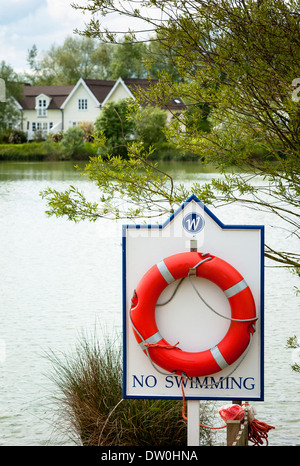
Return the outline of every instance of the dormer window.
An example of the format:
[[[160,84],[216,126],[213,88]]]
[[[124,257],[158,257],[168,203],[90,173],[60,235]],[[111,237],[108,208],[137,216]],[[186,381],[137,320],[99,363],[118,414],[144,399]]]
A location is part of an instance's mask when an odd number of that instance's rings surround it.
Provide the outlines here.
[[[47,117],[47,110],[49,106],[51,100],[48,96],[44,94],[40,94],[40,95],[36,97],[36,103],[35,108],[37,112],[37,117]]]
[[[38,116],[41,117],[46,117],[47,115],[47,103],[45,99],[40,99],[38,102]]]

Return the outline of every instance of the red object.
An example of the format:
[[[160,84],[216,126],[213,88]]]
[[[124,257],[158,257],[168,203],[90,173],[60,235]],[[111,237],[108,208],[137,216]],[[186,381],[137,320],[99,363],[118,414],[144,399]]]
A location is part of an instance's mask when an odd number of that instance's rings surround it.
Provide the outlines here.
[[[248,440],[254,443],[254,446],[264,445],[263,444],[265,440],[267,447],[268,445],[268,434],[269,430],[274,429],[275,429],[275,427],[267,424],[256,419],[254,419],[251,423],[248,428]]]
[[[222,408],[218,411],[223,420],[227,422],[227,421],[238,420],[240,421],[243,420],[245,412],[242,406],[235,404],[230,404],[232,405],[227,405],[220,407]]]
[[[252,407],[247,403],[243,405],[237,405],[235,404],[222,406],[219,411],[219,413],[223,420],[227,422],[227,421],[236,420],[242,421],[244,417],[245,412],[243,406],[247,404],[248,412],[248,440],[252,442],[256,446],[263,445],[264,440],[268,446],[268,431],[276,428],[263,422],[257,420],[254,416],[255,413]]]
[[[256,320],[256,312],[254,300],[250,289],[239,272],[231,265],[218,257],[209,255],[210,259],[202,263],[196,269],[196,275],[210,280],[224,291],[229,301],[231,309],[231,315],[232,319],[251,320],[246,322],[232,321],[224,338],[213,348],[199,352],[185,352],[169,344],[159,333],[155,319],[155,309],[157,301],[161,293],[171,282],[188,276],[188,272],[207,257],[199,252],[186,252],[167,257],[160,263],[152,266],[141,279],[137,286],[132,299],[131,312],[131,318],[134,333],[138,343],[143,343],[144,351],[149,353],[151,360],[160,367],[172,373],[181,374],[183,373],[189,377],[207,375],[218,372],[236,361],[246,349],[250,340],[250,334],[253,334]]]

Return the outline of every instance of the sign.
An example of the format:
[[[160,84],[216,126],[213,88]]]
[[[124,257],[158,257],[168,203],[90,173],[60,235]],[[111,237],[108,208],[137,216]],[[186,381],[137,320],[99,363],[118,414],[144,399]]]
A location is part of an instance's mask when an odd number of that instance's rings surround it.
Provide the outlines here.
[[[225,225],[193,194],[163,225],[123,225],[123,343],[124,351],[123,398],[158,398],[181,399],[183,386],[186,399],[255,400],[263,400],[263,323],[264,291],[264,227],[260,225]],[[251,290],[255,304],[257,321],[251,343],[241,356],[231,365],[222,365],[222,369],[215,373],[200,376],[186,377],[167,371],[156,365],[143,351],[135,337],[130,316],[131,302],[134,290],[146,272],[155,264],[159,264],[167,257],[192,250],[216,256],[233,266],[244,278]],[[179,280],[170,281],[159,297],[155,311],[155,318],[159,333],[171,345],[177,345],[184,352],[200,352],[215,347],[226,335],[231,323],[231,310],[228,297],[217,285],[205,278],[194,277],[192,287],[189,279],[184,279],[177,288]],[[214,350],[215,356],[221,361],[222,356]]]

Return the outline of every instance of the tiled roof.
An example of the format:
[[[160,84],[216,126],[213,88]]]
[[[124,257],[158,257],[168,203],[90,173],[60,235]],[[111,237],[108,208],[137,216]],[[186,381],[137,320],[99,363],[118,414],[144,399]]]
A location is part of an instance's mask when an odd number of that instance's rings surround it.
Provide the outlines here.
[[[24,110],[29,110],[35,108],[35,98],[41,94],[44,94],[52,98],[48,109],[59,109],[64,101],[68,96],[74,87],[73,85],[55,86],[38,86],[24,85],[23,92],[24,97],[18,101]]]
[[[156,83],[158,81],[154,80],[150,81],[146,79],[133,79],[127,78],[129,79],[123,79],[123,80],[126,85],[131,91],[134,95],[136,87],[140,87],[145,90],[149,89],[152,85]],[[186,108],[185,104],[184,103],[181,98],[175,98],[171,100],[167,102],[167,103],[164,107],[170,110],[182,110]],[[157,102],[158,107],[159,106],[159,102]],[[153,104],[155,103],[151,102],[153,106]]]
[[[19,102],[24,110],[30,110],[35,109],[35,98],[40,95],[44,94],[50,97],[51,101],[48,109],[59,109],[67,98],[75,86],[73,85],[51,86],[33,86],[26,84],[24,86],[24,97]],[[116,81],[103,80],[89,79],[85,79],[84,82],[100,103],[103,102],[116,83]],[[145,89],[149,88],[152,82],[146,79],[123,79],[123,81],[133,94],[135,94],[136,87],[141,87]],[[164,106],[170,110],[179,110],[185,108],[183,101],[179,98],[170,101]]]
[[[85,79],[84,81],[100,103],[102,103],[115,84],[115,81],[110,81],[91,79]]]

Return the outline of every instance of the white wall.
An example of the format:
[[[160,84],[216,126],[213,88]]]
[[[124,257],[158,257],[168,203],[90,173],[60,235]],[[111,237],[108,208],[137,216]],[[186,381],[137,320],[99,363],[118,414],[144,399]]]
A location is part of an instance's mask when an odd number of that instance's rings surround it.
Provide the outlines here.
[[[50,127],[50,122],[54,126],[61,121],[61,110],[47,110],[47,117],[37,117],[37,110],[23,110],[23,120],[22,129],[25,133],[29,135],[29,139],[32,139],[33,135],[32,130],[32,123],[39,123],[41,127],[42,131],[47,123],[47,134],[49,133]]]
[[[96,118],[99,116],[100,112],[99,104],[97,102],[86,88],[81,84],[71,97],[67,103],[64,110],[64,130],[66,130],[75,124],[78,125],[79,122],[95,122]],[[87,110],[79,110],[78,105],[78,99],[87,99]]]
[[[125,89],[123,85],[119,84],[116,88],[112,93],[108,99],[107,102],[112,102],[110,101],[117,102],[120,100],[127,99],[131,96],[130,95],[127,89]]]

